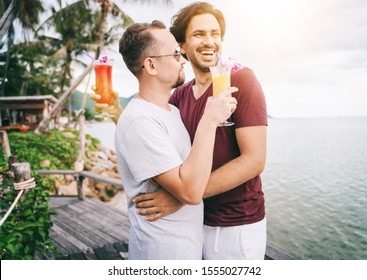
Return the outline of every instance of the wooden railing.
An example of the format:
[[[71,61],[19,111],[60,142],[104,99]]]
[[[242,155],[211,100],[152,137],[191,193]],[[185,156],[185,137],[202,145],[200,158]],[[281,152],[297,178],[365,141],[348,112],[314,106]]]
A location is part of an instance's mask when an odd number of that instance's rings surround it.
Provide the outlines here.
[[[105,176],[88,171],[63,170],[36,170],[37,173],[41,175],[71,175],[75,177],[76,179],[77,185],[78,197],[80,200],[84,200],[84,194],[82,188],[84,178],[89,178],[96,182],[96,181],[113,185],[118,187],[123,188],[123,186],[121,180],[116,179]]]

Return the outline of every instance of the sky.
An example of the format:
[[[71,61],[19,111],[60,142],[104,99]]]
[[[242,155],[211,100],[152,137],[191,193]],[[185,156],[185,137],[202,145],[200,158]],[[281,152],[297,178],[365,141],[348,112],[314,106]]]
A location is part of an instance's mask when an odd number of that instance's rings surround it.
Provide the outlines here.
[[[209,2],[224,13],[227,26],[226,33],[223,43],[223,55],[234,57],[243,65],[253,70],[263,88],[267,104],[268,114],[274,117],[315,117],[354,116],[367,115],[367,0],[255,0],[213,0]],[[136,22],[150,22],[155,19],[161,19],[169,28],[171,17],[181,8],[194,1],[182,0],[174,0],[172,5],[128,3],[116,0],[117,4]],[[130,96],[138,91],[137,81],[124,65],[116,44],[105,50],[105,54],[114,59],[113,82],[114,89],[122,96]],[[191,80],[193,76],[190,64],[186,63],[185,69],[187,81]],[[86,82],[79,88],[83,90],[89,87]]]

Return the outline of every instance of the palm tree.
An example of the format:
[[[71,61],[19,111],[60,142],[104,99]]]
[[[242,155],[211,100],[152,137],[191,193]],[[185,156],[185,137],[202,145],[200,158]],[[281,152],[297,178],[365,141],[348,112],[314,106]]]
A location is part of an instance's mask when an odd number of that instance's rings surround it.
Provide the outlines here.
[[[122,27],[126,27],[132,23],[133,23],[132,19],[125,14],[114,1],[108,0],[94,0],[99,4],[101,9],[100,17],[98,21],[98,29],[97,42],[97,47],[94,51],[96,60],[99,56],[106,43],[106,39],[110,37],[107,30],[107,20],[109,15],[111,15],[115,18],[123,18],[123,23]],[[56,116],[56,115],[62,107],[64,103],[70,95],[75,89],[83,80],[88,73],[92,70],[93,65],[91,62],[84,71],[79,77],[60,97],[57,103],[55,104],[49,117],[45,117],[40,123],[35,132],[38,134],[40,134],[46,130],[48,126],[51,119]],[[89,4],[89,0],[81,0],[74,3],[73,5],[81,5],[77,3]],[[163,0],[165,4],[171,3],[171,0]],[[148,0],[140,0],[144,3],[149,2],[152,2]],[[114,27],[109,30],[113,31]],[[70,7],[66,7],[66,9],[70,9]],[[137,0],[131,0],[135,2]]]
[[[0,41],[2,40],[5,34],[8,34],[7,42],[7,46],[8,50],[7,55],[5,62],[2,80],[3,81],[0,85],[0,96],[4,95],[5,89],[5,82],[7,78],[8,73],[9,61],[9,51],[13,44],[14,40],[14,29],[13,22],[18,19],[24,31],[25,39],[27,35],[27,31],[34,30],[35,26],[39,24],[39,14],[44,11],[41,0],[26,0],[28,1],[20,0],[0,0],[0,12],[3,14],[0,20]]]
[[[9,29],[15,19],[19,20],[24,30],[32,30],[38,25],[39,21],[39,17],[40,13],[44,11],[43,5],[41,0],[10,0],[0,0],[0,11],[4,12],[0,20],[0,41]],[[6,10],[3,8],[7,7]]]
[[[43,41],[47,42],[57,48],[56,56],[61,56],[65,61],[62,67],[60,85],[60,95],[64,90],[65,86],[68,86],[71,79],[71,66],[72,62],[78,63],[85,67],[86,66],[83,62],[78,60],[78,57],[81,53],[83,49],[96,53],[96,58],[98,58],[100,49],[106,44],[110,44],[114,38],[110,35],[113,29],[122,29],[129,25],[134,21],[115,5],[111,8],[105,4],[102,4],[102,12],[93,10],[92,6],[89,2],[85,1],[78,1],[63,8],[60,0],[58,7],[52,7],[52,14],[36,31],[36,37]],[[106,30],[107,24],[107,16],[110,12],[114,21],[114,25],[110,30]],[[108,39],[106,39],[106,34],[108,34]]]
[[[84,49],[95,52],[97,58],[104,44],[112,42],[110,35],[107,41],[104,36],[100,36],[100,29],[106,30],[108,13],[110,13],[114,19],[115,23],[113,28],[123,28],[129,25],[134,21],[129,17],[115,5],[110,6],[103,3],[101,11],[93,12],[88,1],[78,1],[63,8],[60,0],[58,10],[53,6],[53,13],[51,17],[44,22],[36,32],[36,36],[42,40],[45,40],[59,46],[58,54],[63,53],[65,57],[65,61],[62,67],[60,78],[60,95],[59,102],[54,106],[56,115],[62,109],[65,101],[69,98],[69,121],[71,118],[71,94],[83,79],[92,69],[91,65],[86,68],[81,77],[70,87],[71,75],[71,66],[72,62],[81,63],[86,67],[84,63],[78,60],[78,56]],[[44,35],[49,28],[53,29],[53,37]],[[66,92],[63,88],[67,88]],[[60,36],[55,36],[56,33]]]
[[[69,87],[71,78],[71,64],[75,57],[80,54],[85,44],[90,44],[96,40],[96,32],[95,15],[88,5],[89,4],[83,1],[79,1],[75,3],[62,8],[60,1],[58,9],[57,11],[55,7],[52,7],[52,15],[42,23],[40,27],[36,30],[35,37],[53,47],[56,51],[53,57],[57,57],[62,61],[59,85],[60,83],[59,94],[63,93],[65,87]]]

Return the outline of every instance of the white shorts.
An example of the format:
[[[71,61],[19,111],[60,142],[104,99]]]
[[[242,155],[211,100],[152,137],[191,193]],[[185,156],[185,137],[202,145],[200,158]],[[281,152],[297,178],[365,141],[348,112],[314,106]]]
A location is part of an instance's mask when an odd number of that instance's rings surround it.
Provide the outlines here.
[[[264,260],[266,247],[266,217],[261,221],[251,224],[229,227],[213,227],[204,225],[204,235],[203,258],[205,260]]]

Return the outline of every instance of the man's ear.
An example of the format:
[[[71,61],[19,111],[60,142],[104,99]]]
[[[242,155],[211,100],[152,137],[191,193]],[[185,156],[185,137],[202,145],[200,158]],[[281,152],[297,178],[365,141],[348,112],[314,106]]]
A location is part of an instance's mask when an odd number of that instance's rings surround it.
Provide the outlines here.
[[[181,54],[186,54],[185,47],[185,43],[184,42],[180,42],[179,44],[181,52]]]
[[[183,57],[187,60],[188,60],[187,56],[186,55],[185,44],[184,42],[180,42],[179,44],[181,53]]]
[[[151,75],[155,75],[157,74],[157,70],[153,59],[148,57],[144,61],[144,67],[149,74]]]

